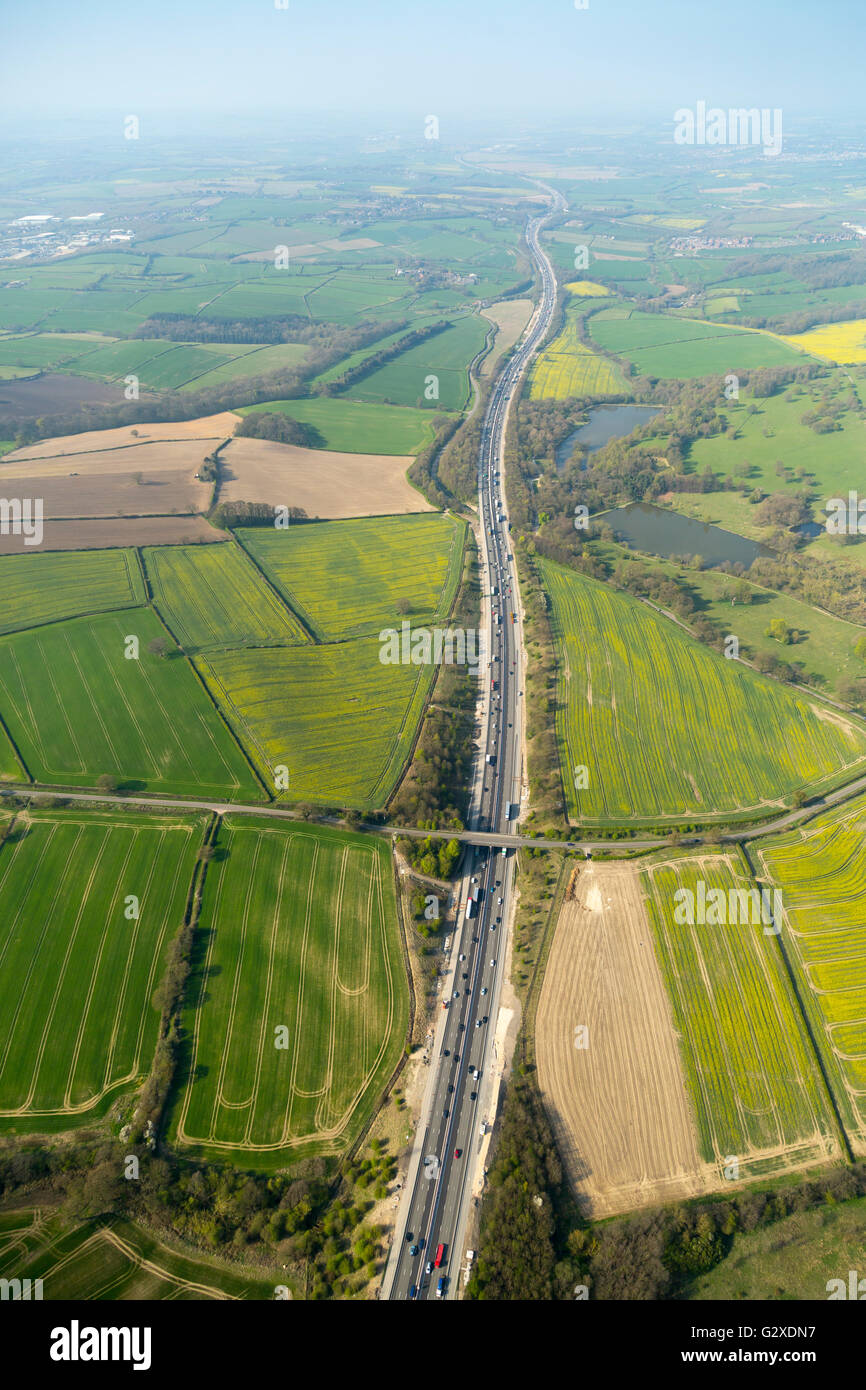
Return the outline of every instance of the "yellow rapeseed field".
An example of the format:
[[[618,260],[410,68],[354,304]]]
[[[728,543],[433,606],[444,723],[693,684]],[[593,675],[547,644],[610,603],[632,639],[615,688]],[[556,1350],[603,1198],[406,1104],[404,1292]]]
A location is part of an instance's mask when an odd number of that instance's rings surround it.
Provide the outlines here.
[[[838,364],[854,364],[866,362],[866,318],[845,322],[825,324],[798,335],[788,336],[783,339],[795,347]]]
[[[611,292],[608,288],[598,283],[587,280],[581,280],[576,282],[572,282],[565,285],[565,289],[573,295],[583,297],[601,297],[609,295]]]
[[[588,395],[610,395],[628,391],[628,387],[618,367],[600,354],[595,352],[580,341],[576,316],[567,313],[563,330],[538,359],[532,371],[530,389],[530,399],[563,399]]]

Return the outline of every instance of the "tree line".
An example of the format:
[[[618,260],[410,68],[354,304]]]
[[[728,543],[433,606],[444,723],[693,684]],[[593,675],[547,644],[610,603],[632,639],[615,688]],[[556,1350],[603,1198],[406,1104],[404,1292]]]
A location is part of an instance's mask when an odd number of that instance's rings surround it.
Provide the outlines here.
[[[701,1198],[594,1223],[583,1219],[563,1174],[563,1167],[543,1104],[532,1079],[518,1074],[509,1085],[482,1209],[478,1254],[466,1296],[486,1300],[653,1300],[687,1298],[696,1279],[721,1263],[730,1254],[736,1237],[769,1227],[791,1215],[866,1196],[866,1161],[829,1169],[813,1178],[778,1180],[769,1188],[747,1187],[727,1197]]]
[[[327,396],[337,395],[352,385],[372,374],[387,363],[428,339],[442,332],[452,325],[446,320],[441,320],[432,324],[411,331],[400,337],[397,341],[370,354],[361,361],[348,368],[338,376],[320,384],[320,394]]]

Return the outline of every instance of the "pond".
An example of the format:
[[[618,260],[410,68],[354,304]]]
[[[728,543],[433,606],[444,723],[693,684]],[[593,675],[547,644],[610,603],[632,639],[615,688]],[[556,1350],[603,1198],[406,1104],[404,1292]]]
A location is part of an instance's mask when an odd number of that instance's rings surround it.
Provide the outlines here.
[[[700,555],[708,565],[717,565],[724,562],[739,563],[748,568],[755,559],[761,556],[773,556],[774,552],[766,546],[723,529],[650,504],[634,503],[598,514],[592,519],[609,525],[619,539],[635,548],[666,558]]]
[[[620,404],[616,405],[601,405],[590,410],[587,422],[569,435],[557,448],[555,458],[557,468],[561,470],[570,459],[578,445],[591,454],[602,448],[613,439],[624,437],[662,412],[663,407],[651,405]]]

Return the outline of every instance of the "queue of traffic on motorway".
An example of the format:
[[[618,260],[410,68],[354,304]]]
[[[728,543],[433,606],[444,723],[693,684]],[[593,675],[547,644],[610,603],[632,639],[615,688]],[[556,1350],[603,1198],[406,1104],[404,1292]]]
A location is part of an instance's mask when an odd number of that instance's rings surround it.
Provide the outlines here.
[[[451,986],[444,991],[444,1015],[439,1064],[431,1080],[433,1102],[424,1141],[435,1153],[419,1167],[412,1190],[406,1195],[410,1205],[405,1239],[401,1242],[390,1297],[446,1298],[451,1287],[446,1267],[448,1249],[459,1252],[460,1220],[464,1212],[467,1177],[471,1170],[469,1143],[485,1136],[489,1125],[479,1114],[479,1084],[488,1063],[489,1023],[495,1015],[498,958],[504,953],[490,949],[504,917],[509,879],[508,848],[477,846],[472,852],[466,896],[457,909],[462,931],[451,947],[457,953]],[[530,358],[550,325],[555,299],[553,275],[537,244],[540,219],[527,228],[527,241],[541,269],[542,298],[536,321],[496,382],[482,429],[479,475],[481,525],[484,533],[490,613],[490,653],[486,744],[481,769],[479,828],[501,833],[519,812],[519,798],[512,800],[512,788],[519,778],[520,760],[515,740],[518,663],[514,564],[499,466],[509,403]]]

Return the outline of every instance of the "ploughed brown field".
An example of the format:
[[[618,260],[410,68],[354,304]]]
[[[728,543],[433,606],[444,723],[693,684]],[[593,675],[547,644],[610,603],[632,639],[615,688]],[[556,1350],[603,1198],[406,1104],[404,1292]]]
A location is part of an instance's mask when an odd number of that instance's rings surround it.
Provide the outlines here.
[[[195,475],[210,447],[203,441],[190,440],[178,442],[157,442],[62,456],[45,456],[20,463],[6,461],[0,468],[0,493],[5,497],[42,497],[45,518],[163,515],[173,513],[199,513],[208,510],[213,483],[195,481]]]
[[[300,507],[311,517],[338,518],[428,511],[432,509],[423,496],[410,485],[404,474],[413,460],[411,456],[355,454],[310,449],[252,438],[234,438],[221,455],[220,502],[245,501]]]
[[[90,453],[155,442],[196,440],[221,441],[231,436],[240,417],[227,411],[187,421],[141,424],[56,437],[38,442],[5,455],[4,465],[25,459],[50,458],[73,453]]]
[[[563,903],[546,971],[535,1024],[539,1084],[571,1182],[587,1215],[603,1217],[647,1205],[700,1194],[719,1186],[718,1174],[701,1160],[671,1013],[644,908],[638,871],[631,865],[586,863],[580,870],[572,896]],[[586,1047],[576,1047],[578,1028],[586,1028]]]
[[[23,536],[0,534],[0,555],[33,553],[39,551],[93,549],[174,544],[209,543],[228,540],[227,534],[211,526],[201,515],[177,516],[115,517],[77,520],[44,520],[44,539],[39,547],[25,545]]]
[[[49,418],[84,405],[118,403],[119,395],[117,386],[88,380],[77,376],[58,373],[48,373],[37,377],[21,380],[5,380],[0,383],[0,416],[13,420],[25,420],[38,416]]]

